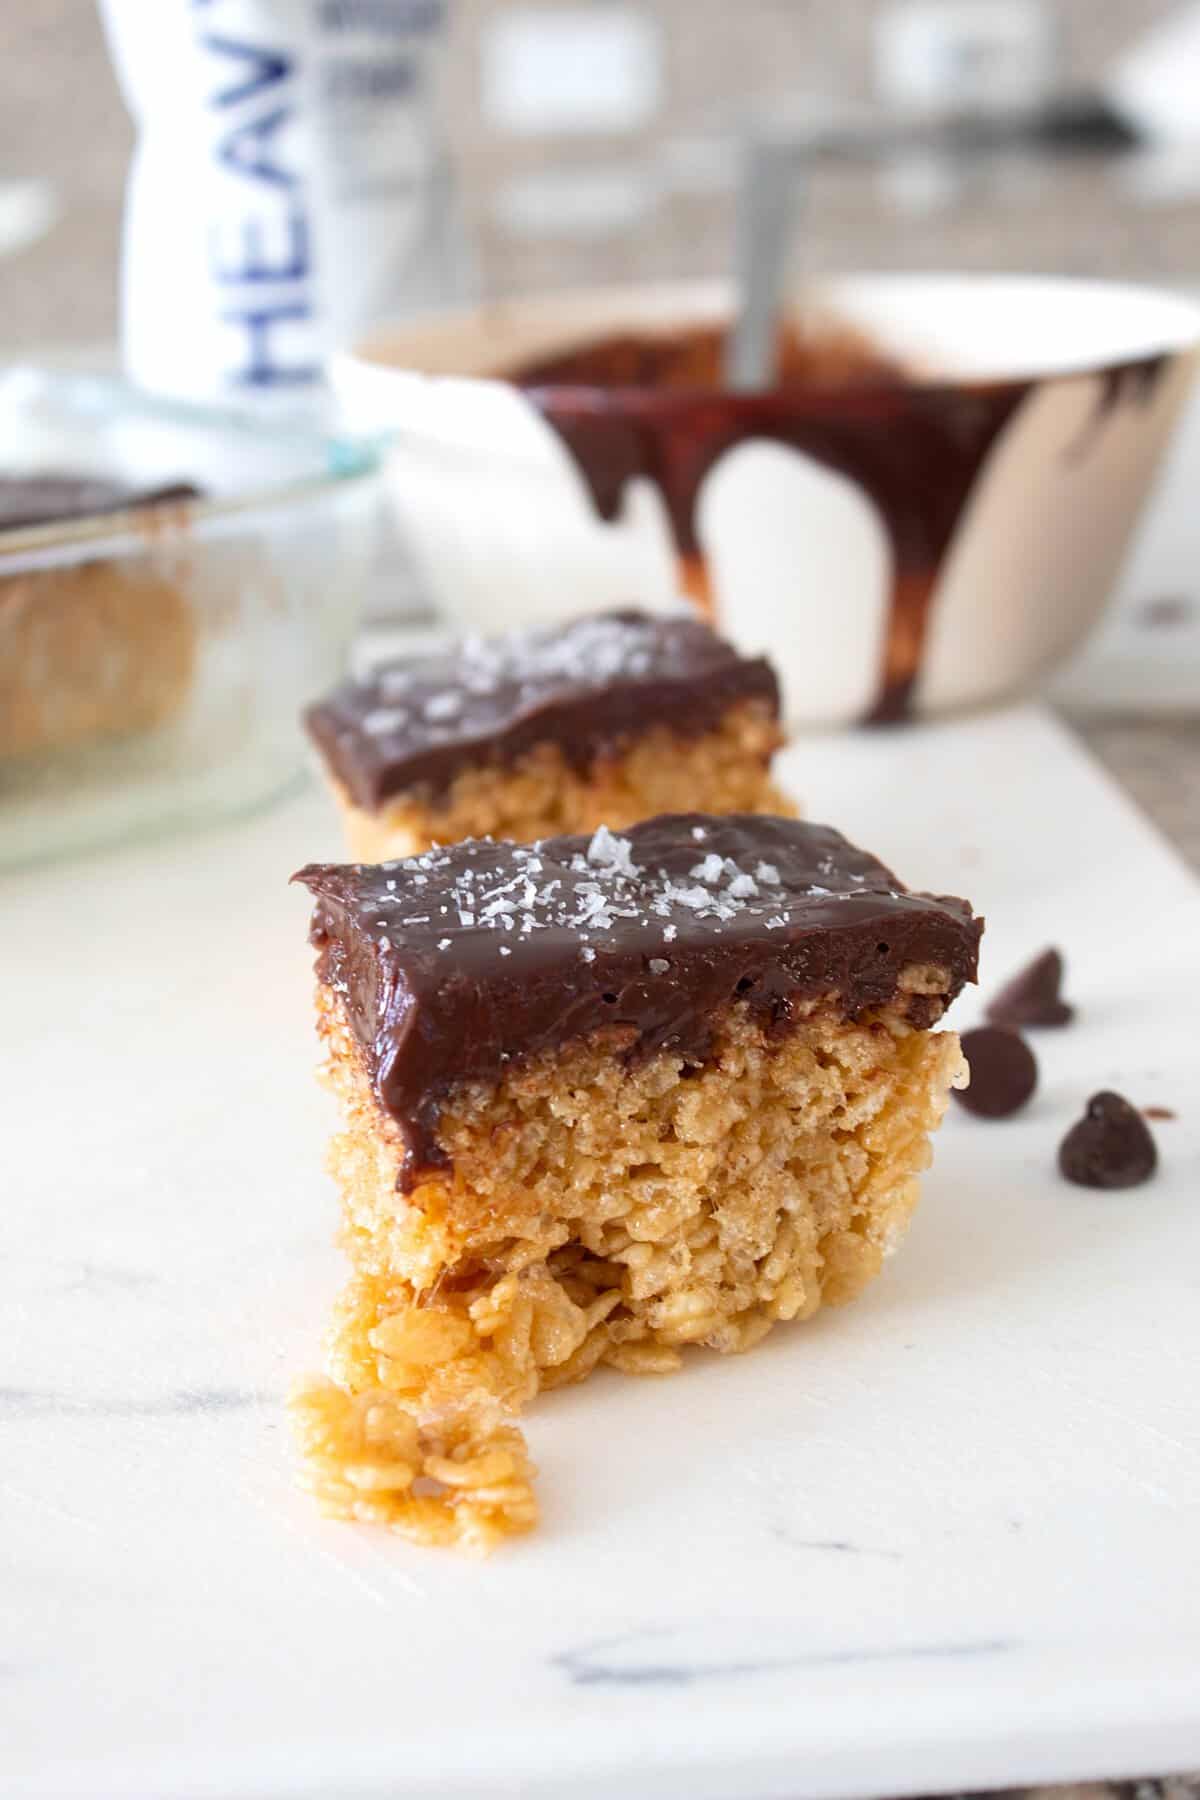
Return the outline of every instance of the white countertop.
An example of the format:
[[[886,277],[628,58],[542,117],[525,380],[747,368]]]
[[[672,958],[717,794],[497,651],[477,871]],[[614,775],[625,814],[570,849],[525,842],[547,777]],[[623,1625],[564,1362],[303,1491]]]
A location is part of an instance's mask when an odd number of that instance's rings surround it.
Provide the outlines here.
[[[0,1788],[31,1800],[271,1800],[275,1796],[637,1795],[639,1800],[777,1800],[1115,1774],[1200,1761],[1200,1421],[1197,1410],[1200,1119],[1193,1028],[1200,981],[1200,887],[1057,727],[1029,710],[911,732],[809,742],[790,757],[802,790],[914,879],[977,897],[989,915],[988,980],[1053,938],[1065,942],[1080,1024],[1037,1041],[1044,1081],[1029,1112],[1006,1126],[949,1118],[911,1241],[871,1294],[738,1360],[699,1356],[667,1385],[600,1378],[537,1409],[529,1421],[546,1517],[539,1533],[481,1566],[319,1519],[294,1483],[281,1406],[294,1374],[312,1366],[341,1266],[329,1243],[336,1204],[320,1165],[331,1109],[314,1087],[305,898],[285,881],[299,861],[338,850],[332,810],[313,792],[257,821],[6,880],[5,1196],[0,1273],[6,1355],[0,1518]],[[1158,1180],[1133,1194],[1098,1195],[1060,1183],[1053,1149],[1089,1092],[1105,1084],[1172,1107]]]

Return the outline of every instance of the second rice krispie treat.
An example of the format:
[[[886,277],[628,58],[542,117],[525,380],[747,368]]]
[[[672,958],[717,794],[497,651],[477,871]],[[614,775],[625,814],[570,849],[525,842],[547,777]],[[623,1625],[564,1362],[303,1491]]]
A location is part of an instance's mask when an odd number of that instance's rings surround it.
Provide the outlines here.
[[[975,968],[981,923],[965,902],[910,892],[881,864],[830,829],[780,818],[686,814],[652,819],[620,837],[605,829],[528,846],[472,841],[380,867],[312,865],[299,874],[315,897],[319,1027],[344,1122],[330,1159],[343,1199],[343,1239],[355,1269],[331,1335],[333,1381],[306,1387],[294,1407],[313,1487],[327,1512],[385,1523],[419,1540],[487,1544],[534,1521],[531,1469],[510,1415],[542,1389],[578,1380],[603,1363],[637,1375],[673,1370],[689,1344],[731,1353],[752,1347],[775,1325],[854,1298],[903,1236],[950,1088],[966,1078],[956,1036],[931,1030]]]
[[[135,552],[68,559],[28,550],[13,552],[8,539],[0,553],[0,762],[132,735],[159,727],[182,710],[195,677],[197,627],[186,592]],[[0,475],[0,535],[130,512],[148,536],[156,531],[155,515],[200,497],[190,483],[143,490],[85,474]]]
[[[695,618],[623,611],[580,619],[548,630],[468,641],[440,654],[388,664],[364,681],[348,684],[310,709],[306,720],[342,807],[351,853],[368,860],[412,855],[434,844],[490,835],[525,842],[563,832],[593,830],[602,822],[617,830],[654,814],[686,807],[713,812],[791,810],[770,783],[769,762],[781,739],[778,683],[766,659],[745,657]]]

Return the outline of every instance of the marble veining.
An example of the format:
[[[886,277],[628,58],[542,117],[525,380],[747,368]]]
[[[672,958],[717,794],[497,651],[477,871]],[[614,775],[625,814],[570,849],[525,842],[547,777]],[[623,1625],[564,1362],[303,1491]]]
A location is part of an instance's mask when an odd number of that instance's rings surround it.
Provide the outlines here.
[[[795,1535],[784,1523],[771,1526],[771,1534],[776,1540],[792,1549],[852,1556],[861,1556],[899,1562],[904,1560],[903,1552],[893,1549],[862,1544],[843,1539],[808,1539]]]
[[[1200,950],[1198,886],[1050,720],[1029,710],[949,723],[887,740],[804,741],[785,774],[897,867],[942,892],[973,891],[989,912],[988,981],[1063,936],[1083,1026],[1046,1043],[1046,1090],[1028,1119],[991,1130],[957,1114],[947,1121],[909,1243],[867,1300],[739,1359],[698,1356],[671,1382],[566,1389],[529,1425],[546,1507],[541,1532],[481,1567],[322,1519],[295,1481],[281,1404],[289,1381],[320,1362],[320,1329],[339,1282],[334,1199],[321,1165],[333,1112],[314,1086],[305,905],[285,874],[336,844],[331,812],[314,795],[236,828],[29,873],[5,882],[7,1044],[0,1266],[0,1795],[29,1800],[280,1800],[353,1794],[360,1800],[476,1800],[493,1777],[535,1800],[650,1793],[642,1749],[650,1735],[676,1759],[653,1768],[654,1800],[743,1799],[1004,1785],[1035,1770],[1155,1769],[1200,1757],[1200,1693],[1196,1495],[1200,1112],[1187,1102]],[[1161,1175],[1132,1201],[1064,1191],[1053,1170],[1055,1132],[1103,1069],[1180,1112],[1160,1133]],[[1200,1789],[1170,1783],[1073,1800],[1200,1800]],[[1106,845],[1106,878],[1081,908],[1084,843]],[[89,1078],[74,1086],[68,1143],[58,1071],[74,1068],[86,1033]],[[1122,930],[1152,897],[1155,931]],[[927,1744],[918,1778],[900,1738]]]
[[[75,1273],[64,1281],[62,1292],[103,1296],[117,1292],[136,1292],[156,1285],[159,1277],[147,1270],[82,1261],[77,1267]]]
[[[843,1649],[803,1651],[773,1656],[686,1660],[654,1655],[654,1643],[677,1643],[688,1636],[668,1626],[624,1634],[558,1653],[550,1660],[575,1686],[689,1686],[708,1681],[808,1670],[812,1671],[863,1664],[962,1659],[1004,1655],[1019,1648],[1017,1641],[1000,1639],[911,1645],[847,1647]],[[721,1636],[721,1627],[714,1626],[714,1637]]]
[[[277,1405],[280,1397],[271,1394],[227,1388],[184,1389],[145,1398],[92,1398],[40,1389],[0,1386],[0,1419],[27,1420],[42,1417],[167,1418],[201,1414],[216,1415],[258,1406]]]

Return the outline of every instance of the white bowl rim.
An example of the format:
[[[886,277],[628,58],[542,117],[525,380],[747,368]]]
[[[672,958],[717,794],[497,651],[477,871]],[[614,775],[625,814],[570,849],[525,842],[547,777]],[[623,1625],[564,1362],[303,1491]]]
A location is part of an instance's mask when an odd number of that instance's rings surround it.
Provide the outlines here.
[[[1095,373],[1194,349],[1200,344],[1200,300],[1172,288],[1068,275],[942,271],[832,273],[796,285],[790,301],[811,317],[832,317],[862,329],[884,350],[915,366],[909,389],[942,388],[964,382],[1030,382]],[[376,327],[329,360],[335,387],[365,379],[450,379],[504,389],[513,385],[497,372],[498,354],[516,364],[617,328],[653,328],[719,322],[729,316],[732,292],[729,282],[717,278],[648,284],[601,285],[506,299]],[[1022,325],[1028,334],[1024,354],[1001,356],[979,328],[988,322],[1013,336]],[[957,348],[947,343],[958,329]],[[511,347],[501,353],[498,338]]]

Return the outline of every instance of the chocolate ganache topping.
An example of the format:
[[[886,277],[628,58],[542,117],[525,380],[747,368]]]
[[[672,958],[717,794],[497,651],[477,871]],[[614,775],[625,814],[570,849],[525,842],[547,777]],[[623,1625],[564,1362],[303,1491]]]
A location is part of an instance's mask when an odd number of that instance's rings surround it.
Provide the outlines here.
[[[420,785],[440,795],[463,768],[512,764],[539,743],[552,741],[577,769],[657,725],[691,738],[713,729],[732,706],[746,699],[761,699],[777,717],[780,701],[777,680],[766,659],[744,657],[700,621],[684,614],[656,616],[627,610],[583,618],[551,629],[490,639],[473,638],[440,654],[386,664],[365,680],[344,685],[305,714],[308,729],[337,778],[357,804],[372,810],[394,793]]]
[[[296,876],[316,897],[311,934],[319,978],[340,997],[380,1105],[399,1123],[408,1145],[403,1186],[446,1159],[435,1134],[440,1103],[459,1083],[497,1078],[507,1063],[612,1028],[614,1051],[629,1055],[668,1049],[697,1062],[709,1052],[715,1017],[737,1000],[767,1029],[787,1030],[797,1001],[829,995],[848,1019],[893,1002],[906,967],[934,965],[946,972],[946,995],[907,998],[913,1021],[926,1025],[975,974],[981,924],[965,901],[909,892],[882,864],[827,827],[769,816],[683,814],[652,819],[619,838],[608,832],[555,838],[528,847],[479,839],[383,865],[309,865]]]

